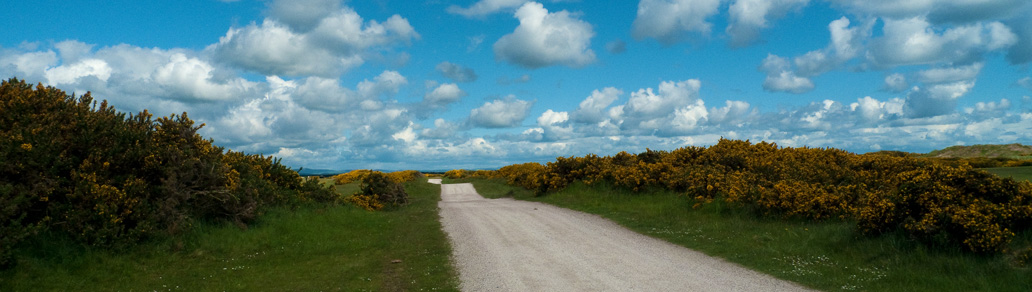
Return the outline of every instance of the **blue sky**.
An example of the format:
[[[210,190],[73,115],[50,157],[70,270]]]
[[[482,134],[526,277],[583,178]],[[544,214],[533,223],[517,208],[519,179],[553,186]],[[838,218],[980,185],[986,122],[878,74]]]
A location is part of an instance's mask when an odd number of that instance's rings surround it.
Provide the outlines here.
[[[836,0],[643,0],[639,1],[515,0],[444,1],[339,1],[335,0],[251,1],[190,0],[186,1],[14,1],[0,12],[0,78],[16,77],[106,99],[122,111],[148,110],[159,115],[188,112],[193,120],[206,124],[201,133],[229,149],[278,156],[289,166],[326,169],[419,169],[490,168],[528,161],[548,161],[558,157],[712,145],[721,137],[775,142],[783,146],[837,147],[855,152],[894,150],[924,152],[949,146],[994,143],[1032,143],[1032,2],[1021,0],[926,0],[904,1]]]

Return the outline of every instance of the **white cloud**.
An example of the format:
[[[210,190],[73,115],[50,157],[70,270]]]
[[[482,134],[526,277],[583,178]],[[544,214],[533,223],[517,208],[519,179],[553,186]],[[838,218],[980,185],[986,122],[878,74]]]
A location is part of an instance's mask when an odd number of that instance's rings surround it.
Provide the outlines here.
[[[520,100],[511,95],[505,98],[487,102],[480,107],[472,110],[469,119],[470,123],[475,126],[489,128],[505,128],[518,126],[527,116],[533,103],[529,101]]]
[[[956,108],[956,99],[962,96],[972,89],[975,85],[973,81],[957,81],[959,82],[932,85],[926,88],[921,88],[915,87],[908,95],[906,101],[904,110],[907,117],[916,118],[922,118],[938,116],[953,113]]]
[[[358,93],[363,96],[369,98],[374,98],[383,95],[392,96],[398,92],[402,86],[407,85],[408,82],[406,78],[396,71],[387,70],[375,77],[373,81],[368,80],[364,80],[358,84],[357,89]]]
[[[770,25],[769,21],[775,20],[782,17],[790,11],[799,9],[808,4],[809,0],[736,0],[729,8],[729,23],[725,31],[730,37],[730,44],[734,47],[739,47],[748,45],[757,40],[760,35],[762,30],[768,28]]]
[[[80,58],[88,56],[93,51],[94,45],[74,40],[65,40],[57,43],[53,46],[57,49],[63,63],[67,64],[79,62]]]
[[[528,2],[519,8],[514,15],[519,19],[520,24],[513,33],[501,37],[494,45],[494,52],[497,59],[528,68],[537,68],[556,65],[563,65],[571,67],[582,67],[596,61],[595,53],[590,48],[590,39],[596,34],[590,24],[576,18],[565,10],[557,12],[550,13],[540,3]]]
[[[937,23],[961,23],[1003,18],[1008,17],[1018,12],[1022,6],[1028,7],[1028,2],[1023,0],[974,1],[966,0],[931,0],[897,1],[845,0],[831,0],[857,13],[892,18],[904,18],[918,16],[927,16]]]
[[[454,64],[446,61],[439,64],[434,68],[444,76],[457,82],[474,82],[478,77],[473,69],[456,64]]]
[[[708,112],[708,120],[714,124],[726,124],[733,125],[735,124],[749,121],[756,114],[756,110],[750,110],[750,103],[743,101],[729,101],[731,100],[725,102],[725,107],[717,108],[710,108]]]
[[[894,99],[884,102],[867,96],[862,98],[857,99],[857,102],[850,104],[850,109],[858,114],[861,123],[866,124],[876,123],[893,117],[897,117],[903,114],[904,101],[901,99]]]
[[[47,69],[44,74],[49,84],[55,85],[76,83],[80,77],[93,76],[102,81],[106,82],[111,75],[112,69],[105,61],[97,59],[86,59],[70,65],[64,65]]]
[[[309,109],[322,111],[331,113],[340,112],[356,107],[363,100],[354,91],[341,87],[338,80],[313,76],[307,78],[300,84],[292,95],[294,100],[301,105]]]
[[[969,80],[975,79],[984,66],[984,63],[979,62],[967,66],[951,67],[929,69],[921,71],[917,73],[918,78],[921,82],[928,83],[942,83]]]
[[[556,112],[550,109],[545,111],[541,116],[537,118],[537,124],[543,127],[547,126],[551,126],[564,123],[569,120],[569,116],[567,112]]]
[[[787,60],[778,56],[770,54],[764,59],[762,64],[758,69],[767,75],[763,83],[763,88],[767,91],[778,92],[803,93],[811,91],[815,86],[810,79],[798,76],[791,70],[791,67]]]
[[[420,133],[420,137],[431,139],[446,139],[451,138],[461,129],[457,123],[452,123],[440,118],[439,118],[434,121],[434,128],[430,129],[425,129]]]
[[[939,34],[924,17],[914,17],[899,20],[889,19],[884,19],[885,24],[883,28],[884,36],[873,42],[871,52],[868,56],[869,60],[878,66],[893,66],[938,63],[942,62],[951,63],[971,61],[977,59],[986,52],[1002,49],[1006,49],[1017,42],[1017,36],[1006,26],[999,22],[979,23],[969,25],[952,27]]]
[[[689,131],[696,129],[699,124],[707,120],[709,114],[702,99],[697,99],[694,103],[690,104],[685,107],[678,109],[674,112],[672,122],[671,120],[672,129],[683,133]]]
[[[697,78],[678,82],[668,81],[661,82],[658,88],[658,94],[651,88],[640,89],[632,94],[626,105],[611,108],[611,118],[620,121],[621,127],[627,130],[638,132],[646,132],[664,130],[675,124],[682,127],[677,130],[681,130],[690,125],[695,125],[690,120],[697,118],[697,108],[705,112],[705,108],[699,99],[699,90],[702,84]]]
[[[718,13],[721,0],[641,0],[638,6],[637,15],[632,25],[632,36],[639,40],[646,38],[654,38],[665,44],[670,44],[682,40],[685,36],[685,32],[696,32],[706,36],[710,33],[712,25],[706,19]]]
[[[196,58],[191,58],[179,53],[171,55],[168,63],[156,69],[153,75],[154,82],[163,88],[171,98],[191,100],[213,101],[248,98],[248,93],[255,87],[255,83],[239,78],[233,78],[220,82],[213,80],[215,68],[211,65]]]
[[[468,94],[459,88],[455,83],[446,83],[438,86],[424,96],[424,101],[434,105],[446,105],[457,101]]]
[[[382,23],[373,20],[366,22],[352,9],[345,7],[322,17],[311,31],[297,32],[292,30],[287,26],[273,19],[265,19],[260,26],[253,23],[241,28],[232,28],[215,44],[211,45],[206,49],[218,59],[229,64],[266,75],[279,75],[302,76],[313,75],[327,77],[338,75],[364,63],[366,51],[375,48],[409,44],[412,40],[420,37],[405,19],[397,15],[392,16]]]
[[[310,35],[313,42],[321,47],[341,55],[352,55],[371,47],[398,44],[408,44],[413,40],[421,37],[409,23],[406,19],[396,14],[391,16],[383,23],[372,20],[365,22],[353,9],[345,8],[323,19]]]
[[[0,73],[5,74],[4,78],[12,77],[16,76],[22,79],[30,80],[35,79],[41,80],[44,79],[43,72],[48,68],[57,64],[59,60],[56,53],[52,51],[18,52],[12,50],[10,51],[0,51]]]
[[[901,92],[909,88],[909,84],[906,80],[905,76],[899,73],[895,73],[893,74],[887,75],[884,79],[883,89],[892,92]]]
[[[1012,105],[1009,99],[1004,98],[997,102],[977,102],[974,107],[965,108],[964,112],[970,115],[975,115],[979,117],[996,117],[1005,116],[1007,111],[1011,108]]]
[[[577,122],[586,123],[597,123],[603,121],[605,118],[604,110],[608,107],[622,95],[624,91],[611,87],[606,87],[601,91],[595,90],[583,101],[579,105],[576,111],[573,112],[572,119]]]
[[[277,22],[267,19],[259,26],[251,24],[242,28],[231,28],[225,36],[221,37],[219,42],[208,47],[219,60],[238,67],[267,75],[284,75],[299,76],[308,75],[331,76],[352,68],[364,62],[361,57],[353,55],[341,57],[335,56],[329,51],[312,45],[306,35],[294,33],[287,27]]]
[[[341,1],[337,0],[273,0],[268,3],[268,8],[267,13],[270,17],[290,26],[294,31],[301,32],[307,32],[319,24],[320,20],[328,16],[332,13],[340,9]]]
[[[457,5],[452,5],[447,8],[447,12],[454,14],[462,15],[466,17],[477,17],[495,13],[504,10],[512,9],[520,6],[529,1],[527,0],[481,0],[468,7],[464,8]]]

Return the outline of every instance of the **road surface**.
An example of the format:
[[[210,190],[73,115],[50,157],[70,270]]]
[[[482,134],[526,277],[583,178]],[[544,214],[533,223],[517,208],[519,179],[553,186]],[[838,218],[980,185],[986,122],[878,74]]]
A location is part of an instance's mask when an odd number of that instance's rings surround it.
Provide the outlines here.
[[[470,184],[444,184],[442,188],[442,199],[439,203],[443,227],[452,243],[454,261],[459,272],[462,291],[806,291],[804,287],[744,268],[729,262],[633,232],[601,217],[540,203],[507,199],[483,199]]]

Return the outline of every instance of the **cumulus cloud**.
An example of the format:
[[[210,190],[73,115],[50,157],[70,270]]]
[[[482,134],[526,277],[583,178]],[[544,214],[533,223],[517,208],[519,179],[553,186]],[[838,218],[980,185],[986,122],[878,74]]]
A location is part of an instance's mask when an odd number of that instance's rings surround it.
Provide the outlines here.
[[[569,120],[569,114],[566,112],[556,112],[550,109],[545,111],[541,116],[537,118],[537,124],[542,127],[547,126],[551,126],[564,123]]]
[[[529,1],[527,0],[481,0],[465,8],[457,5],[452,5],[447,8],[447,12],[454,14],[462,15],[466,17],[477,17],[495,13],[504,10],[512,9],[520,6]]]
[[[969,115],[973,115],[984,118],[988,118],[1005,116],[1007,111],[1011,108],[1012,105],[1009,99],[1004,98],[997,102],[992,101],[988,102],[978,102],[972,107],[965,108],[964,112]]]
[[[107,81],[112,72],[111,68],[105,61],[97,59],[86,59],[69,65],[65,65],[49,68],[43,71],[48,83],[53,85],[70,84],[76,83],[81,77],[91,76],[95,77],[101,81]]]
[[[328,16],[341,8],[341,1],[337,0],[275,0],[267,3],[269,8],[266,12],[270,17],[290,26],[294,31],[301,32],[305,32],[310,30],[319,24],[320,20]]]
[[[921,82],[928,83],[942,83],[976,79],[976,77],[984,66],[984,63],[979,62],[967,66],[951,67],[935,68],[921,71],[917,73],[918,78]]]
[[[431,139],[448,139],[454,137],[460,129],[460,125],[457,123],[452,123],[440,118],[434,120],[434,128],[427,129],[423,129],[420,134],[420,137]]]
[[[364,100],[357,93],[352,90],[341,87],[338,80],[313,76],[305,79],[298,85],[296,90],[293,94],[293,99],[299,104],[304,107],[313,110],[317,110],[332,113],[340,112],[357,107]]]
[[[265,19],[260,26],[254,23],[240,28],[231,28],[219,41],[206,49],[218,59],[231,65],[266,75],[282,75],[297,76],[314,75],[328,77],[338,75],[364,63],[365,59],[363,53],[371,48],[410,44],[412,40],[420,37],[405,19],[395,14],[382,23],[373,20],[365,21],[352,9],[345,7],[322,17],[312,30],[299,33],[290,29],[290,27],[273,19]]]
[[[618,119],[622,129],[640,132],[651,132],[670,129],[672,127],[676,130],[686,130],[694,127],[700,119],[705,118],[705,109],[704,104],[699,97],[700,81],[696,79],[692,79],[677,82],[669,81],[661,82],[658,88],[658,93],[654,92],[652,88],[644,88],[632,93],[627,103],[621,107],[615,107],[610,111],[611,118]]]
[[[764,90],[775,92],[786,92],[799,94],[811,91],[815,87],[810,79],[798,76],[791,70],[791,66],[786,59],[772,54],[767,56],[758,69],[767,75],[763,83]]]
[[[582,67],[596,61],[596,56],[594,51],[590,49],[590,40],[596,34],[590,24],[575,17],[565,10],[557,12],[550,13],[540,3],[528,2],[519,8],[514,15],[521,22],[513,33],[501,37],[494,45],[494,52],[497,59],[528,68],[537,68],[558,65],[563,65],[571,67]]]
[[[519,126],[528,115],[533,102],[518,99],[511,95],[505,98],[487,102],[481,106],[471,111],[469,118],[470,123],[474,126],[488,128],[505,128]]]
[[[670,44],[684,39],[687,32],[695,32],[708,36],[713,25],[705,19],[718,13],[718,9],[720,5],[720,0],[641,0],[638,6],[637,15],[632,25],[632,36],[637,39],[654,38],[663,43]]]
[[[1019,0],[980,1],[958,0],[920,1],[881,1],[859,0],[831,0],[856,13],[892,18],[903,18],[926,15],[936,23],[964,23],[991,19],[1006,18],[1018,12],[1022,6],[1028,6],[1028,1]]]
[[[756,109],[751,109],[749,103],[744,101],[729,101],[731,100],[725,102],[725,106],[717,108],[710,108],[708,112],[708,120],[714,124],[721,124],[734,125],[751,121],[757,113]]]
[[[808,4],[809,0],[736,0],[729,8],[729,23],[725,31],[730,36],[730,45],[734,47],[739,47],[749,45],[758,39],[762,30],[770,26],[769,22],[782,17],[790,11],[799,9]]]
[[[478,77],[473,69],[456,64],[445,61],[445,62],[440,63],[434,68],[444,76],[457,82],[474,82]]]
[[[916,118],[924,118],[938,116],[953,113],[956,108],[956,100],[971,90],[975,84],[973,81],[960,81],[952,83],[937,84],[923,88],[915,87],[907,96],[904,110],[907,117]]]
[[[220,82],[214,80],[215,67],[197,58],[191,58],[179,52],[171,56],[167,63],[157,68],[152,76],[155,83],[165,89],[167,96],[176,99],[211,101],[225,100],[245,98],[257,84],[240,78],[233,78]]]
[[[899,116],[903,114],[904,101],[901,99],[893,99],[889,101],[880,101],[870,97],[870,95],[856,100],[858,101],[850,104],[850,109],[857,114],[862,124],[873,124],[887,119],[891,119]]]
[[[424,101],[432,105],[441,106],[455,102],[468,94],[453,83],[446,83],[438,86],[424,96]]]
[[[572,113],[572,120],[581,123],[598,123],[603,121],[606,117],[605,109],[607,108],[623,94],[623,91],[612,87],[606,87],[600,91],[596,89],[585,100],[580,103],[578,108]]]
[[[391,96],[397,93],[403,85],[407,85],[408,82],[406,78],[396,71],[387,70],[376,76],[373,81],[368,80],[364,80],[358,84],[357,89],[362,96],[369,97],[375,97],[383,95]]]
[[[884,19],[885,23],[883,28],[884,36],[874,41],[868,59],[876,65],[881,66],[891,66],[929,64],[942,62],[949,63],[963,63],[978,60],[986,52],[1008,48],[1017,42],[1017,36],[1005,25],[999,22],[978,23],[950,28],[938,34],[924,17],[915,17],[898,20],[892,19]]]
[[[904,91],[909,88],[909,83],[907,83],[906,78],[903,74],[897,73],[892,74],[888,75],[884,78],[884,84],[882,88],[887,91],[892,92],[900,92]]]

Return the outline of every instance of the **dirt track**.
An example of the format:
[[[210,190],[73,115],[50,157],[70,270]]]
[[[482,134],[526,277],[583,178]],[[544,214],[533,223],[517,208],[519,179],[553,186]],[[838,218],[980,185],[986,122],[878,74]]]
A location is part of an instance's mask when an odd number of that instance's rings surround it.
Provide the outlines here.
[[[453,246],[453,258],[459,271],[462,291],[801,291],[806,289],[793,283],[779,280],[691,250],[635,233],[601,217],[539,203],[506,199],[483,199],[470,184],[442,184],[442,200],[439,204],[443,226]]]

